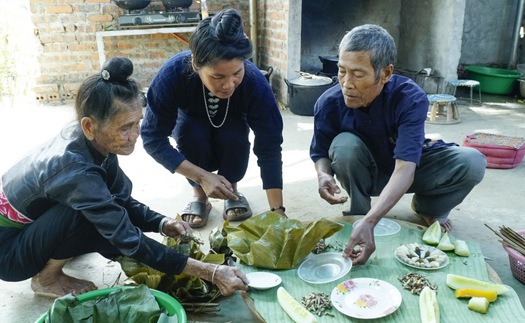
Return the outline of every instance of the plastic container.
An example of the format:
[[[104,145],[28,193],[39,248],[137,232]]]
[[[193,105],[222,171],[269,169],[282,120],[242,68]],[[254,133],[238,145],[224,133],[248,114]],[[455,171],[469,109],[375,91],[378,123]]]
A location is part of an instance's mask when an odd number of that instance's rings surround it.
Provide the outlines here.
[[[522,283],[525,284],[525,256],[516,250],[503,244],[504,248],[509,255],[509,260],[512,273],[514,277]],[[516,231],[519,235],[525,236],[525,230]]]
[[[468,79],[476,80],[480,82],[480,90],[485,93],[505,95],[511,94],[515,90],[516,80],[520,78],[524,73],[514,70],[496,68],[479,66],[466,66]]]
[[[185,311],[183,307],[176,299],[169,295],[160,291],[153,289],[149,289],[155,298],[160,307],[161,308],[165,308],[170,316],[177,315],[178,321],[180,323],[187,323],[187,317]],[[125,288],[135,288],[131,286],[122,286],[120,287],[116,287],[101,289],[82,294],[77,296],[80,302],[88,301],[106,297],[112,292],[118,289]],[[35,322],[38,323],[44,323],[47,316],[47,311]]]

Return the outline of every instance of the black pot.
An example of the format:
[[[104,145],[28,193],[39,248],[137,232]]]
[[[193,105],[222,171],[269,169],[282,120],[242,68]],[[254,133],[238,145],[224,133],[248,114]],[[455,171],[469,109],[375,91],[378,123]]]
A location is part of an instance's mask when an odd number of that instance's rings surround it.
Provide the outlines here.
[[[117,6],[123,9],[130,10],[140,10],[146,7],[150,4],[151,0],[116,0],[115,2]]]
[[[162,3],[165,8],[165,9],[169,10],[179,8],[187,8],[191,6],[193,2],[193,0],[162,0]]]
[[[334,76],[337,75],[338,71],[338,65],[337,67],[339,57],[337,56],[339,55],[335,55],[331,56],[319,56],[319,58],[323,64],[323,67],[322,72],[326,75],[330,75]]]
[[[289,80],[285,79],[285,81],[288,86],[288,105],[290,109],[294,114],[306,116],[314,116],[314,106],[317,100],[326,90],[334,85],[336,81],[335,79],[329,77],[313,75],[301,75],[300,77],[293,80]]]

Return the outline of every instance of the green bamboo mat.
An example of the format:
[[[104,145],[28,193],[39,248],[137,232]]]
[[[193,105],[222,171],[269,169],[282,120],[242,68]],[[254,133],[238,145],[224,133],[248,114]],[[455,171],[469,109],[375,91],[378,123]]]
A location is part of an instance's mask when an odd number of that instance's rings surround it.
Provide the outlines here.
[[[401,293],[403,300],[397,311],[385,317],[372,321],[379,322],[420,323],[419,302],[419,296],[415,295],[404,289],[398,279],[409,272],[417,272],[425,276],[433,284],[438,286],[437,298],[440,305],[441,322],[517,322],[525,317],[525,312],[515,291],[509,287],[510,291],[504,295],[500,295],[496,301],[490,304],[488,313],[480,314],[472,311],[467,308],[468,299],[456,299],[453,290],[446,285],[446,275],[450,273],[482,280],[489,281],[487,269],[483,255],[478,244],[474,242],[466,241],[471,253],[469,257],[459,257],[452,252],[447,252],[450,262],[446,267],[436,270],[420,270],[406,266],[395,259],[393,255],[395,248],[401,244],[417,242],[422,243],[421,238],[423,231],[413,226],[405,226],[400,220],[401,230],[387,245],[389,257],[373,259],[375,255],[364,265],[356,266],[344,277],[336,281],[324,284],[309,284],[300,279],[297,274],[297,268],[289,270],[272,270],[256,268],[240,264],[239,267],[246,273],[258,271],[265,271],[275,273],[282,278],[282,286],[299,301],[302,297],[314,292],[323,292],[330,295],[336,285],[349,279],[362,277],[375,278],[386,281],[398,288]],[[257,290],[251,289],[249,292],[255,303],[257,309],[267,322],[293,322],[282,309],[277,301],[276,294],[277,287],[266,290]],[[317,318],[319,322],[368,322],[372,320],[355,319],[341,313],[334,308],[330,311],[335,317],[325,316]],[[346,245],[352,228],[351,224],[341,222],[346,226],[326,241],[334,246],[336,241]],[[450,240],[456,240],[452,234]]]

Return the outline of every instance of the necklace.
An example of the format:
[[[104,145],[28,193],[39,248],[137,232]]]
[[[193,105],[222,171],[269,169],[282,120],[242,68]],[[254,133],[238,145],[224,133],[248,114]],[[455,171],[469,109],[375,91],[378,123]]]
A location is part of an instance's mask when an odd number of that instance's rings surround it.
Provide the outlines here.
[[[203,91],[203,96],[205,107],[207,113],[206,113],[211,124],[214,128],[219,128],[223,126],[227,117],[229,108],[230,98],[231,97],[228,98],[227,103],[225,114],[225,115],[222,121],[219,125],[214,124],[211,118],[211,117],[216,115],[218,107],[218,104],[220,99],[218,98],[214,98],[214,96],[211,92],[209,93],[210,97],[207,101],[206,97],[205,88],[203,83],[202,87]],[[208,100],[209,101],[214,104],[211,104],[208,108]]]

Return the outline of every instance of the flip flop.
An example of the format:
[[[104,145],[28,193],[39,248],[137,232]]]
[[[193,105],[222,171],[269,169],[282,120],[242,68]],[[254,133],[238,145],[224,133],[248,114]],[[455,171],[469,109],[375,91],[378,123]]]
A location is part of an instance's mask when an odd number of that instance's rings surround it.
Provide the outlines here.
[[[252,216],[252,211],[247,200],[244,196],[244,195],[238,192],[235,194],[239,197],[239,201],[235,201],[230,199],[225,200],[224,203],[223,219],[225,220],[234,221],[240,221],[248,218]],[[232,209],[236,209],[237,208],[242,208],[246,209],[246,212],[242,214],[237,216],[231,217],[228,216],[228,211]]]
[[[202,219],[202,221],[198,223],[188,222],[191,228],[199,228],[203,227],[207,224],[209,216],[212,206],[209,202],[205,203],[197,201],[193,201],[188,203],[180,215],[183,220],[185,216],[189,215],[193,215],[198,217]]]

